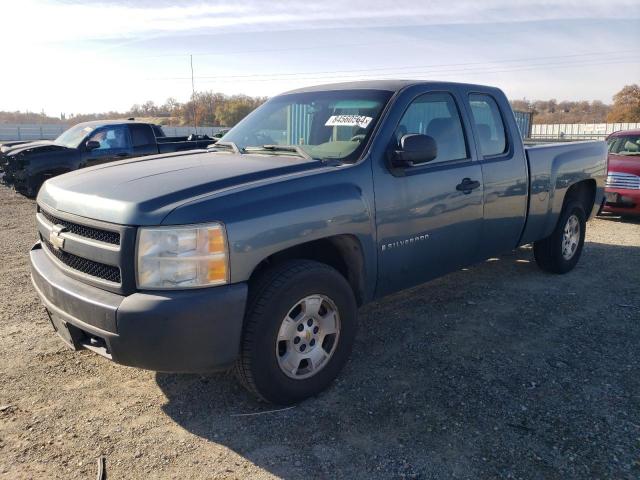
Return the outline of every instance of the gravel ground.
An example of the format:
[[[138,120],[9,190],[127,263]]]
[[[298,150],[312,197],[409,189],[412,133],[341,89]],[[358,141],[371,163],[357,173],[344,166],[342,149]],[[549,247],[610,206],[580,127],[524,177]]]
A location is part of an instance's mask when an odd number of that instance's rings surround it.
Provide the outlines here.
[[[94,478],[97,457],[105,455],[109,478],[410,478],[639,478],[640,470],[640,223],[601,218],[590,222],[583,257],[574,272],[563,276],[544,275],[533,263],[531,249],[526,247],[365,307],[360,312],[360,330],[352,359],[336,383],[325,393],[288,410],[267,413],[272,407],[257,402],[226,374],[199,376],[159,374],[115,365],[89,352],[69,352],[56,337],[30,285],[27,253],[35,237],[34,202],[0,186],[0,226],[3,232],[0,288],[0,478]]]

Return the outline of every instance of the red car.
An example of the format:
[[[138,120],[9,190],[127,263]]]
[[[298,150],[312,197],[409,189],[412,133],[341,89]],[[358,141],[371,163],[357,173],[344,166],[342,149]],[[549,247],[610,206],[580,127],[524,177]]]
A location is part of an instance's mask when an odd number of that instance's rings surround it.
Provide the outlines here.
[[[630,130],[612,133],[607,139],[608,147],[608,174],[605,186],[606,202],[603,211],[623,216],[640,216],[640,130]]]

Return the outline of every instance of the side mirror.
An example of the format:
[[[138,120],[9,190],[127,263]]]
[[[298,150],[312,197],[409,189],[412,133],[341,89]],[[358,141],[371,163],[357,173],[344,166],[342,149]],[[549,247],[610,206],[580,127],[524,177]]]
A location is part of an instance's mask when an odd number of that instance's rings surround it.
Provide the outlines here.
[[[85,148],[89,151],[100,148],[100,142],[93,140],[91,140],[86,143]]]
[[[392,162],[394,167],[408,167],[424,163],[431,161],[437,157],[437,147],[435,139],[431,136],[420,134],[407,134],[402,137],[400,141],[400,149],[394,151],[392,155]]]

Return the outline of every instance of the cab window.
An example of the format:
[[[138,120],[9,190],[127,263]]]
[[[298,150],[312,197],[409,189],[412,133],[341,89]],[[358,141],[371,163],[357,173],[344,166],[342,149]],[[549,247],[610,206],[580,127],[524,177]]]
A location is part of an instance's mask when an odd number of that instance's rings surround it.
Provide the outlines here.
[[[506,139],[505,128],[499,108],[496,102],[491,96],[483,94],[470,94],[469,99],[472,114],[472,118],[475,124],[477,135],[477,142],[480,148],[481,154],[484,157],[499,155],[506,152],[508,147]]]
[[[406,110],[396,129],[395,140],[399,146],[402,136],[409,134],[425,134],[434,138],[437,146],[437,157],[429,163],[463,159],[468,157],[464,133],[459,112],[453,97],[447,93],[427,93],[416,98]]]
[[[128,133],[125,126],[119,125],[114,126],[110,126],[102,128],[91,135],[88,139],[88,141],[96,141],[101,145],[92,152],[98,153],[102,151],[119,150],[127,149],[130,145]]]

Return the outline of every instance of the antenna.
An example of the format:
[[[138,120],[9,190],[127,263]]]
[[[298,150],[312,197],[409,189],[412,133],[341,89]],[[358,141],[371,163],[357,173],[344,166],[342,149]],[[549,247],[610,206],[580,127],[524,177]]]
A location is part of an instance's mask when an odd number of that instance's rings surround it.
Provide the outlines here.
[[[197,134],[197,113],[195,93],[194,79],[193,60],[193,56],[194,55],[190,54],[191,79],[192,87],[192,91],[193,113],[195,131],[195,134]]]

